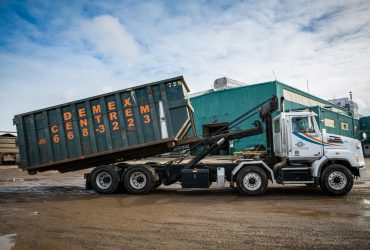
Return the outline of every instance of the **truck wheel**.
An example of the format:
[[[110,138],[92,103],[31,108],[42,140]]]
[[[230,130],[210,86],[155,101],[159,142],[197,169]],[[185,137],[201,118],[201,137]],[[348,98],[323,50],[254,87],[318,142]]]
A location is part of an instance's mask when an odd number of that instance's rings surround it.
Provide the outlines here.
[[[246,167],[239,172],[237,176],[236,183],[239,190],[242,195],[253,195],[251,196],[262,195],[267,189],[268,183],[268,179],[266,174],[263,170],[256,166],[248,166],[250,167]]]
[[[149,192],[152,188],[155,183],[153,180],[153,178],[152,174],[147,167],[143,166],[135,166],[137,167],[132,167],[128,169],[124,177],[124,184],[127,191],[132,194],[145,194]]]
[[[352,188],[353,186],[353,177],[351,173],[345,166],[337,164],[334,164],[329,166],[322,172],[320,186],[323,191],[328,194],[333,195],[344,195],[348,193]]]
[[[107,166],[101,166],[103,167],[98,167],[94,169],[91,175],[91,185],[94,190],[99,193],[110,194],[116,191],[118,187],[120,178],[119,179],[119,175],[117,172],[114,168],[115,167]]]

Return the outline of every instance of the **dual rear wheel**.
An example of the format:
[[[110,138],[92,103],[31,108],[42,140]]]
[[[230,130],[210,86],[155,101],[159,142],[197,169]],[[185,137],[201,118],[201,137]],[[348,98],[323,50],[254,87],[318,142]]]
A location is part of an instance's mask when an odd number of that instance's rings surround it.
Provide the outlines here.
[[[132,194],[145,194],[149,192],[159,181],[154,181],[153,173],[148,169],[151,167],[144,165],[141,166],[137,166],[129,167],[123,175],[122,181],[120,176],[114,166],[102,166],[95,168],[91,174],[90,181],[92,187],[95,191],[99,193],[110,194],[115,192],[120,188]]]
[[[126,191],[132,194],[145,194],[162,184],[160,180],[155,181],[153,175],[152,171],[150,171],[150,167],[145,165],[141,166],[137,166],[129,167],[123,175],[122,181],[120,180],[120,176],[114,166],[102,166],[93,170],[90,181],[92,188],[99,193],[110,194],[116,192],[120,186]],[[263,170],[256,166],[250,166],[243,169],[237,175],[236,183],[240,192],[244,195],[262,195],[267,190],[268,180],[266,173]]]
[[[109,194],[113,193],[118,189],[120,182],[120,177],[117,171],[114,166],[101,166],[94,169],[91,174],[90,181],[91,186],[96,192],[100,193]]]

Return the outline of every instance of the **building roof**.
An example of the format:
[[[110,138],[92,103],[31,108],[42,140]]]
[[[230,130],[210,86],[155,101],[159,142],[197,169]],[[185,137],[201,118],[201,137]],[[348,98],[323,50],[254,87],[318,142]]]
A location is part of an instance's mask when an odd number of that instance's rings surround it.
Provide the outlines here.
[[[258,83],[242,86],[235,87],[229,88],[215,89],[211,89],[199,92],[193,93],[189,96],[191,96],[191,98],[203,96],[210,94],[225,92],[229,91],[233,91],[237,89],[242,89],[250,87],[250,88],[255,87],[261,85],[271,84],[275,84],[276,82],[277,81],[273,81],[269,82],[266,82]]]
[[[17,137],[17,133],[15,132],[4,131],[0,131],[0,136],[3,137]]]
[[[200,92],[195,93],[190,95],[191,98],[195,98],[199,97],[228,91],[232,91],[236,89],[252,88],[255,87],[263,85],[272,84],[279,84],[288,89],[292,91],[297,92],[305,96],[310,98],[315,99],[318,101],[333,107],[344,112],[348,111],[342,107],[316,96],[305,92],[289,85],[281,82],[279,81],[269,81],[267,82],[257,83],[248,85],[222,89],[212,89]]]

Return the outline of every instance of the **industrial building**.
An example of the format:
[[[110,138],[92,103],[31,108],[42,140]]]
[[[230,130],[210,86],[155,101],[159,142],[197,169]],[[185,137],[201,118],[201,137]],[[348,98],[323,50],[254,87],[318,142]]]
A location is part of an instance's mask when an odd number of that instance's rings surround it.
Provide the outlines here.
[[[16,133],[3,131],[0,131],[0,165],[14,164],[19,162],[19,150],[16,144],[16,142],[17,138]]]
[[[360,118],[360,116],[358,112],[358,107],[357,103],[352,100],[352,92],[350,92],[350,98],[338,98],[329,100],[329,102],[330,102],[337,105],[342,107],[348,111],[352,115],[356,118]]]
[[[360,136],[360,121],[356,118],[345,108],[290,86],[278,81],[273,81],[249,85],[242,85],[238,82],[227,78],[221,78],[216,80],[213,89],[191,95],[191,102],[195,110],[194,117],[197,131],[199,135],[205,137],[212,134],[222,127],[227,126],[229,122],[236,118],[240,115],[275,95],[279,98],[284,96],[285,100],[285,107],[286,111],[309,110],[314,111],[317,115],[316,119],[321,129],[325,129],[330,133],[357,138]],[[252,148],[256,148],[261,145],[265,146],[265,135],[261,135],[225,143],[215,154],[225,155],[230,154],[236,151],[244,151]],[[251,127],[253,122],[257,119],[257,114],[231,130],[236,130]]]
[[[370,157],[370,116],[360,117],[360,128],[361,132],[365,132],[367,135],[367,139],[363,140],[362,142],[364,153],[364,154],[366,157]]]

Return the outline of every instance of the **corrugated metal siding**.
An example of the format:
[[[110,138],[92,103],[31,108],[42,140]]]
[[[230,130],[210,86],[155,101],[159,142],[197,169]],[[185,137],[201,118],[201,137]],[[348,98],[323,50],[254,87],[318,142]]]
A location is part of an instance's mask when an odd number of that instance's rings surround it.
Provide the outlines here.
[[[19,153],[19,150],[17,146],[16,145],[16,137],[2,136],[0,134],[0,154],[3,153]]]
[[[319,115],[316,118],[317,121],[321,129],[325,128],[329,134],[330,133],[351,137],[358,138],[359,134],[359,132],[355,130],[355,125],[359,130],[359,120],[355,119],[352,117],[340,114],[335,112],[328,109],[324,109],[319,107],[314,107],[310,109]],[[325,126],[325,118],[330,119],[334,121],[334,127]],[[348,124],[348,130],[343,129],[342,127],[342,123],[344,123]]]
[[[198,134],[203,137],[203,125],[218,123],[230,122],[255,106],[272,97],[272,95],[276,94],[276,82],[268,82],[262,84],[250,85],[246,87],[239,87],[230,89],[220,90],[191,98],[191,103],[195,110],[194,117]],[[265,135],[259,135],[248,138],[240,139],[234,143],[234,150],[244,150],[248,145],[265,143]],[[258,115],[254,116],[234,128],[237,129],[244,129],[252,127],[252,121],[259,120]]]
[[[367,135],[367,139],[362,142],[364,146],[365,144],[370,146],[370,116],[365,116],[367,117],[361,117],[360,120],[360,130],[361,132],[365,132]]]
[[[370,116],[365,116],[367,117],[361,117],[360,120],[360,129],[363,131],[367,131],[369,133],[368,135],[370,136]]]
[[[344,109],[329,102],[274,80],[273,82],[268,82],[212,92],[197,96],[192,97],[191,101],[195,111],[194,117],[197,130],[199,135],[203,136],[203,125],[227,122],[231,121],[246,111],[269,98],[273,95],[277,95],[279,98],[283,96],[284,89],[292,93],[302,96],[304,99],[301,103],[285,100],[285,107],[287,111],[292,110],[305,109],[308,107],[307,102],[312,106],[320,104],[321,108],[311,109],[316,113],[322,115],[316,119],[321,128],[326,128],[328,133],[331,133],[358,138],[360,133],[354,131],[354,127],[360,125],[358,120],[346,115],[331,111],[327,109],[323,109],[322,106],[330,106],[339,111],[345,113]],[[249,138],[242,139],[234,143],[235,150],[244,150],[246,146],[256,144],[265,143],[265,135],[259,135]],[[326,127],[322,121],[324,118],[333,119],[336,125],[335,128]],[[259,117],[255,116],[249,120],[249,124],[245,123],[238,126],[240,129],[250,127],[250,123]],[[348,130],[341,129],[341,122],[348,123]],[[370,129],[370,121],[369,126]]]
[[[277,96],[280,98],[284,93],[291,92],[297,94],[298,97],[294,98],[287,98],[295,101],[285,100],[285,107],[286,111],[293,110],[305,109],[311,106],[311,110],[318,114],[320,116],[316,118],[318,123],[321,129],[324,128],[326,129],[328,133],[331,133],[345,136],[358,138],[359,136],[358,131],[354,131],[356,126],[359,130],[359,120],[345,114],[346,110],[327,101],[309,94],[287,85],[279,82],[277,82]],[[335,126],[334,128],[325,125],[324,120],[325,118],[334,120]],[[348,130],[341,129],[341,123],[345,123],[348,124]],[[332,107],[331,110],[322,107],[326,105]],[[299,96],[303,98],[299,104],[298,102],[300,101]]]
[[[287,102],[286,109],[296,109],[304,107],[313,106],[321,106],[319,107],[331,106],[333,110],[337,112],[341,112],[345,115],[347,111],[341,107],[323,99],[317,97],[305,92],[285,84],[280,82],[277,82],[277,93],[278,97],[284,96],[283,95],[285,91]],[[297,96],[291,96],[288,94],[294,94]],[[291,102],[289,105],[289,101]]]

